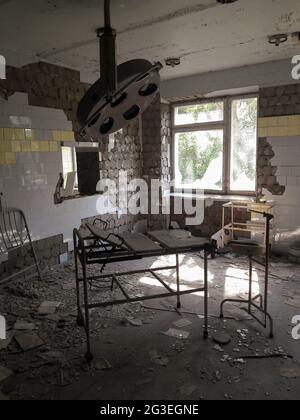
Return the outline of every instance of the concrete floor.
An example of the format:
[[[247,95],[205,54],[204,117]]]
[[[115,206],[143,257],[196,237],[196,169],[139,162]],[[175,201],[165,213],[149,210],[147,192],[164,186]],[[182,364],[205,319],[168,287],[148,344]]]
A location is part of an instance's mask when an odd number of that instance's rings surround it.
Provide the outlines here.
[[[168,299],[105,309],[92,313],[93,347],[95,358],[90,366],[84,362],[85,342],[83,330],[76,325],[76,307],[73,264],[53,269],[45,275],[43,283],[34,280],[17,282],[4,289],[0,297],[1,311],[6,314],[12,339],[8,347],[0,352],[0,365],[12,370],[12,375],[0,383],[2,399],[46,399],[145,400],[260,399],[298,399],[300,383],[300,342],[292,339],[292,318],[300,313],[300,278],[299,267],[279,260],[272,262],[270,284],[269,308],[275,323],[275,339],[269,339],[267,332],[234,305],[227,305],[225,314],[231,318],[222,321],[218,318],[220,301],[225,297],[245,297],[247,290],[247,259],[227,257],[219,257],[209,262],[210,277],[210,340],[202,340],[202,328],[203,320],[196,315],[203,312],[203,300],[201,295],[184,297],[181,316],[174,309],[175,299]],[[45,342],[42,346],[26,352],[21,351],[16,339],[22,332],[15,330],[16,320],[34,323],[37,329],[36,334]],[[203,276],[203,260],[196,256],[181,256],[181,273],[183,286],[195,285]],[[146,294],[153,291],[157,292],[161,289],[153,279],[141,275],[124,279],[131,294]],[[162,334],[171,328],[177,328],[173,323],[186,318],[191,324],[180,329],[190,334],[186,340],[175,339]],[[54,315],[39,315],[37,309],[43,300],[63,302]],[[231,343],[221,348],[216,345],[211,338],[215,332],[225,330],[231,337]],[[255,292],[262,288],[262,272],[255,266]],[[93,293],[94,298],[109,298],[109,291],[96,289]],[[169,271],[165,278],[170,284],[174,284],[175,272]],[[149,266],[165,263],[165,258],[147,261]],[[269,357],[260,359],[246,358],[257,354]]]

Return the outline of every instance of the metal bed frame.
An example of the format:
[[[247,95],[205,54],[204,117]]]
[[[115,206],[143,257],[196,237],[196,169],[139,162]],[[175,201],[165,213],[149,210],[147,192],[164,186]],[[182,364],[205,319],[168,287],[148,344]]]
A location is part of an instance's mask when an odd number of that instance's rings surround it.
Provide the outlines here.
[[[30,232],[25,215],[22,210],[15,208],[3,208],[0,205],[0,256],[8,254],[13,251],[23,247],[29,244],[31,254],[34,260],[34,264],[22,269],[18,270],[18,272],[3,278],[0,281],[0,285],[1,285],[11,280],[17,276],[24,274],[35,267],[39,278],[41,281],[41,273],[37,257],[31,237]]]
[[[261,325],[266,329],[268,325],[268,321],[269,319],[270,331],[269,337],[274,338],[274,324],[272,316],[268,313],[268,297],[269,275],[269,269],[271,245],[270,240],[271,222],[275,217],[270,213],[251,210],[252,212],[263,215],[266,221],[265,240],[265,251],[264,262],[254,257],[255,249],[251,250],[251,246],[247,252],[249,260],[249,286],[248,299],[227,299],[221,302],[220,319],[224,319],[224,305],[228,302],[246,304],[247,308],[240,308],[245,311]],[[259,294],[253,297],[253,261],[259,265],[264,267],[265,274],[264,283],[264,294]],[[253,308],[263,315],[263,320],[259,319],[253,312]],[[259,299],[259,305],[255,302]]]
[[[107,232],[99,237],[95,231],[91,226],[87,225],[87,229],[73,230],[77,300],[78,316],[77,321],[78,325],[83,326],[86,334],[87,351],[85,357],[87,362],[91,362],[94,358],[91,349],[90,322],[90,310],[98,308],[170,297],[177,297],[177,308],[181,308],[181,296],[191,294],[198,292],[204,292],[204,331],[203,335],[204,339],[208,339],[208,257],[212,250],[210,242],[200,237],[198,245],[194,244],[182,246],[175,246],[171,248],[161,242],[158,245],[155,233],[149,233],[148,236],[140,235],[135,235],[136,238],[152,242],[153,248],[149,247],[149,250],[141,250],[133,249],[124,238],[124,235],[117,235]],[[204,251],[204,283],[203,287],[182,291],[180,289],[180,274],[179,255],[181,254]],[[149,273],[165,287],[167,293],[162,293],[145,296],[131,297],[119,280],[119,277],[144,273]],[[119,272],[112,272],[103,274],[103,270],[106,265],[119,262],[139,260],[151,257],[167,256],[170,255],[176,255],[176,265],[172,266]],[[125,298],[113,300],[107,302],[89,303],[89,290],[88,285],[93,281],[111,279],[110,288],[112,292],[115,285],[119,288]],[[169,270],[176,269],[176,276],[177,290],[173,290],[158,274],[159,271]],[[101,265],[100,275],[89,277],[86,268],[91,265]],[[83,295],[84,301],[81,305],[80,292],[80,285],[83,284]],[[79,264],[81,265],[82,271],[82,277],[79,277]]]

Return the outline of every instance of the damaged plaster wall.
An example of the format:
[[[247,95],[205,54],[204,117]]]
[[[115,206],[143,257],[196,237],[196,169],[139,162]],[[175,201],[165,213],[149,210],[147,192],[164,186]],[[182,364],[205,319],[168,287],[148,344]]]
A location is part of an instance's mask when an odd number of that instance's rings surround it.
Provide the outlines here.
[[[300,199],[300,84],[291,85],[274,87],[260,90],[260,98],[258,132],[259,139],[258,158],[258,187],[266,199],[274,201],[276,205],[275,210],[275,242],[274,249],[280,252],[287,252],[289,245],[300,238],[300,215],[299,211]]]
[[[75,147],[78,127],[76,118],[77,104],[89,85],[80,82],[80,74],[76,71],[42,63],[35,63],[19,69],[8,67],[8,79],[0,82],[0,151],[0,189],[5,195],[7,205],[22,208],[27,216],[34,240],[43,239],[44,254],[39,255],[42,260],[47,260],[48,266],[58,261],[60,255],[72,250],[72,230],[86,220],[92,220],[99,215],[110,223],[107,225],[117,233],[134,229],[135,223],[144,217],[128,215],[118,211],[119,207],[112,208],[108,215],[103,206],[104,199],[99,195],[66,200],[61,205],[53,205],[53,195],[62,167],[61,144]],[[99,146],[99,166],[100,178],[107,177],[117,182],[121,170],[127,170],[129,182],[134,178],[167,176],[169,164],[167,155],[170,127],[165,134],[163,124],[168,125],[168,118],[164,119],[160,108],[160,95],[144,117],[135,120],[116,135],[111,148],[108,139],[104,137]],[[154,160],[152,154],[143,156],[141,120],[146,120],[145,143],[149,145],[154,144],[155,149]],[[156,215],[152,227],[161,226],[162,216]],[[45,240],[49,240],[49,247],[45,246]],[[60,238],[55,242],[52,237]],[[14,255],[14,261],[20,256]],[[9,263],[10,269],[15,263]]]

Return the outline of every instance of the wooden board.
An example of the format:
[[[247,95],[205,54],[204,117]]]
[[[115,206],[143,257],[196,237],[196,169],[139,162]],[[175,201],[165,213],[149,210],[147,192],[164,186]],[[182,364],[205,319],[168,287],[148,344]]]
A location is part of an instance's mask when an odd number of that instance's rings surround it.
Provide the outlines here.
[[[142,234],[124,233],[123,233],[119,236],[124,239],[126,246],[131,250],[138,253],[139,252],[149,252],[162,250],[161,246],[156,243],[152,240],[146,236]]]
[[[188,232],[184,230],[166,230],[162,231],[158,231],[148,232],[148,236],[152,239],[158,242],[167,249],[198,248],[210,243],[207,239],[199,237],[194,237]]]

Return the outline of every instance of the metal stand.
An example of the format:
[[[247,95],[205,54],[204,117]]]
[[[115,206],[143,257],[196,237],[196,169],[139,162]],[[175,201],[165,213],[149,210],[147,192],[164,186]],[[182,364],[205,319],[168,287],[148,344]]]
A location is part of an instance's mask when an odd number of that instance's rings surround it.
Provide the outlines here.
[[[199,247],[198,251],[204,250],[204,287],[184,291],[180,290],[180,277],[179,254],[190,252],[195,252],[195,249],[184,249],[180,250],[162,249],[159,251],[143,252],[134,254],[126,250],[115,247],[108,250],[108,244],[102,244],[102,250],[93,253],[93,245],[86,245],[95,238],[87,237],[83,237],[76,228],[74,231],[74,251],[78,314],[77,321],[78,325],[83,326],[86,334],[87,351],[85,357],[88,363],[93,360],[93,355],[91,349],[90,322],[90,317],[89,310],[97,308],[120,305],[170,297],[177,297],[177,308],[181,309],[181,296],[200,292],[204,292],[204,330],[203,335],[204,339],[208,339],[208,256],[210,252],[210,245]],[[165,266],[157,268],[128,271],[115,273],[101,274],[90,278],[87,273],[87,269],[88,265],[95,264],[102,266],[114,262],[118,262],[134,260],[138,260],[145,258],[162,256],[163,255],[176,255],[176,266]],[[145,273],[149,273],[165,287],[166,293],[151,295],[140,297],[130,297],[125,288],[120,281],[120,277],[125,276]],[[106,302],[101,302],[90,304],[89,299],[89,285],[94,281],[103,281],[109,279],[110,288],[112,292],[115,285],[119,288],[125,298]],[[171,269],[176,270],[176,277],[177,287],[174,291],[158,274],[158,272]],[[80,286],[83,285],[83,304],[81,303],[80,294]],[[79,262],[82,268],[82,277],[79,276]]]
[[[18,272],[0,280],[0,285],[12,280],[17,276],[24,274],[35,267],[40,281],[42,279],[39,265],[36,253],[32,241],[29,228],[26,219],[25,215],[22,210],[14,208],[2,208],[0,212],[0,255],[9,254],[10,251],[14,251],[29,244],[30,249],[34,262],[34,264],[23,269],[18,270]]]
[[[274,333],[273,320],[271,316],[268,312],[268,295],[269,273],[270,249],[270,223],[274,216],[267,213],[263,213],[256,211],[256,213],[262,214],[266,219],[266,244],[265,259],[264,263],[254,258],[249,253],[249,289],[248,300],[236,299],[227,299],[221,302],[221,306],[220,319],[224,318],[224,305],[229,302],[233,303],[237,303],[246,304],[248,308],[241,308],[245,311],[257,321],[261,325],[265,328],[267,328],[269,320],[270,330],[270,338],[274,338]],[[265,268],[265,272],[264,295],[260,294],[256,296],[252,297],[253,273],[253,262],[257,263]],[[259,311],[263,316],[263,320],[259,319],[252,311],[253,308]],[[255,302],[259,300],[259,305]]]

